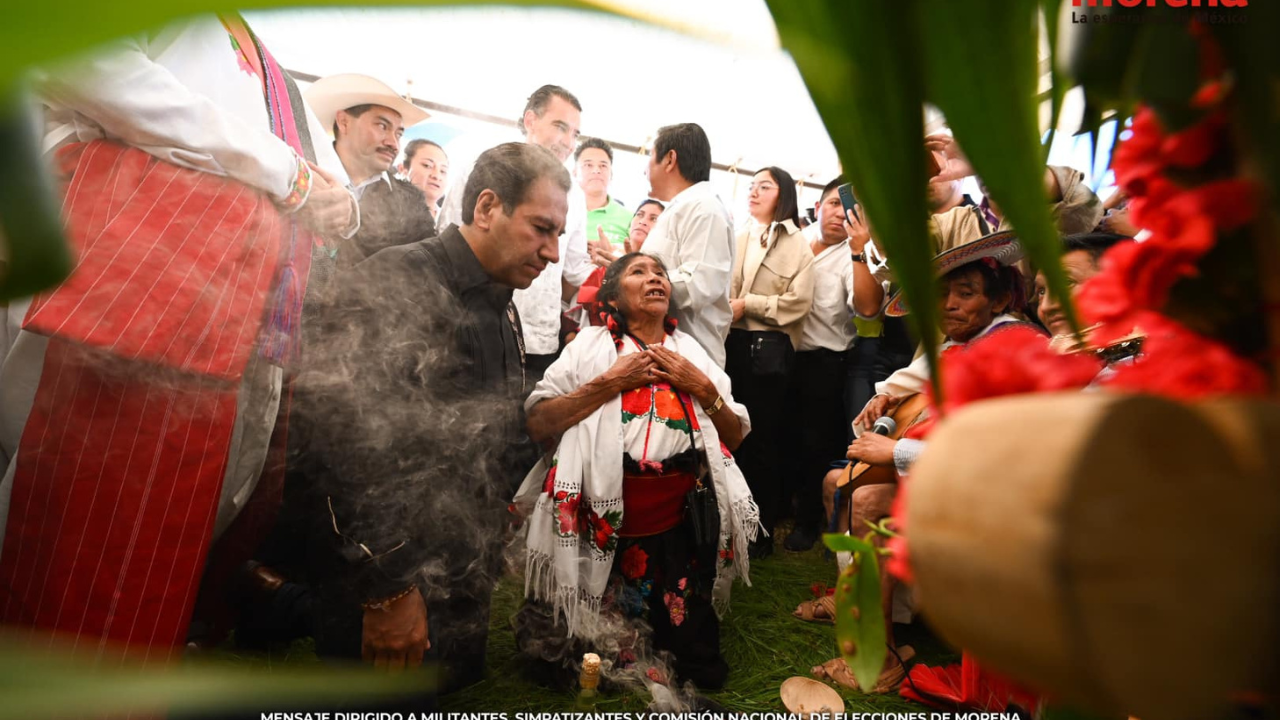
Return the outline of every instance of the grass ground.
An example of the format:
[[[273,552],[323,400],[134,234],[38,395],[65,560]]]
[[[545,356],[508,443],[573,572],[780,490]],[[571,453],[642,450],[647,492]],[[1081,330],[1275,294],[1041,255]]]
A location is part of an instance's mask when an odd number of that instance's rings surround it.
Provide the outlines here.
[[[707,696],[736,712],[783,711],[778,689],[784,680],[795,675],[808,676],[810,668],[837,655],[832,625],[802,622],[790,614],[798,603],[812,597],[812,583],[834,583],[835,560],[826,559],[820,546],[801,554],[784,552],[780,549],[772,558],[751,563],[752,587],[735,586],[731,608],[721,622],[722,651],[732,671],[725,689]],[[509,621],[521,602],[522,583],[517,577],[504,580],[495,592],[488,652],[488,675],[484,681],[442,699],[442,710],[457,712],[527,712],[572,710],[574,695],[546,689],[523,680]],[[917,660],[931,665],[957,662],[959,655],[940,643],[921,623],[910,626],[895,626],[899,644],[910,644],[917,650]],[[262,655],[226,652],[228,661],[264,666],[297,665],[315,662],[309,643],[300,643]],[[874,696],[837,687],[846,701],[846,712],[918,711],[922,708],[894,695]],[[636,694],[603,695],[597,704],[598,712],[641,711],[651,698]]]

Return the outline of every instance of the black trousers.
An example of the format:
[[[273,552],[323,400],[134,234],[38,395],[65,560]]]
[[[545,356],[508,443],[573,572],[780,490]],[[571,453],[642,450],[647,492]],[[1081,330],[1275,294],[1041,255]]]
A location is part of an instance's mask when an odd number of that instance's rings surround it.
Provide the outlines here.
[[[797,352],[788,395],[787,449],[785,457],[794,471],[790,472],[792,496],[796,506],[796,527],[817,531],[825,527],[822,500],[822,481],[830,461],[844,456],[847,446],[848,423],[845,410],[845,393],[850,353],[817,349]]]
[[[751,421],[751,431],[734,455],[747,481],[760,511],[761,524],[771,535],[787,501],[783,488],[781,455],[783,429],[788,422],[795,422],[795,417],[786,417],[785,408],[789,378],[794,362],[794,350],[784,373],[762,375],[753,371],[753,333],[744,330],[732,329],[726,342],[726,371],[731,380],[734,399],[747,407]]]

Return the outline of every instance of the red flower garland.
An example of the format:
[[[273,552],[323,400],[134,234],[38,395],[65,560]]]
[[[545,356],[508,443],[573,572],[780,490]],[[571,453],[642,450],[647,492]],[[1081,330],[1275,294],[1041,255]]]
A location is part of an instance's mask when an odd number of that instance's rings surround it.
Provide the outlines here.
[[[1175,284],[1198,273],[1197,265],[1223,235],[1245,226],[1259,213],[1261,192],[1255,183],[1236,176],[1187,187],[1173,179],[1171,172],[1200,168],[1228,146],[1227,116],[1222,106],[1226,85],[1211,76],[1191,102],[1193,107],[1209,110],[1199,123],[1181,131],[1168,134],[1153,109],[1141,108],[1134,117],[1131,129],[1115,153],[1113,165],[1119,186],[1131,197],[1130,211],[1135,222],[1150,232],[1145,241],[1117,244],[1103,258],[1102,271],[1083,285],[1076,299],[1086,323],[1102,325],[1093,340],[1103,344],[1139,329],[1148,335],[1140,362],[1120,367],[1107,386],[1185,399],[1228,393],[1266,393],[1268,383],[1259,367],[1231,353],[1225,345],[1196,333],[1160,314]],[[1201,36],[1205,71],[1222,70],[1211,37]]]

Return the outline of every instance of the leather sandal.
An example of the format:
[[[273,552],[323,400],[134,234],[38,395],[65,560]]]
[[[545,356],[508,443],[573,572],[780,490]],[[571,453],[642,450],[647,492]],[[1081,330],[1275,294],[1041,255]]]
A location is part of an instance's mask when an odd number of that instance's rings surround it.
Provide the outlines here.
[[[910,646],[902,646],[897,649],[902,662],[883,670],[877,679],[875,687],[868,691],[871,694],[885,694],[895,691],[906,677],[905,663],[915,657],[915,650]],[[815,678],[830,680],[845,687],[856,690],[860,688],[850,669],[840,656],[812,668],[811,673]]]
[[[834,596],[824,594],[812,600],[801,602],[793,612],[794,616],[804,621],[830,624],[834,624],[836,608]]]

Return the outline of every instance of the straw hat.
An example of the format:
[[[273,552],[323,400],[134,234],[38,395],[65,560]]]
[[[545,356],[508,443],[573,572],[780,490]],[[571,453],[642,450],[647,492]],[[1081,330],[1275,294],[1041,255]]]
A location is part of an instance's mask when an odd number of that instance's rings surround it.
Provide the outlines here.
[[[940,278],[959,267],[983,259],[990,258],[1002,265],[1010,266],[1022,259],[1024,251],[1014,231],[1005,230],[969,240],[964,240],[937,255],[933,261],[935,277]],[[885,314],[890,317],[903,317],[909,312],[900,289],[894,292],[885,308]]]
[[[819,714],[831,716],[842,715],[845,711],[845,705],[838,692],[826,684],[809,678],[797,676],[784,681],[780,690],[781,698],[785,706],[791,713],[807,717],[811,714]]]
[[[331,134],[337,111],[360,105],[371,104],[387,107],[399,113],[406,128],[429,118],[427,112],[401,97],[389,86],[373,77],[360,74],[348,73],[327,76],[318,80],[303,93],[307,103],[312,109],[324,128]]]

